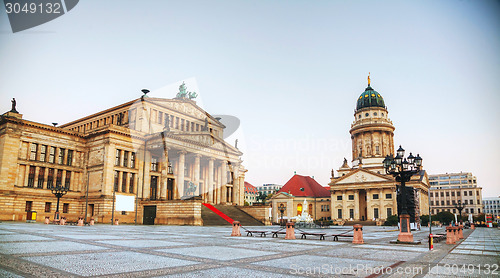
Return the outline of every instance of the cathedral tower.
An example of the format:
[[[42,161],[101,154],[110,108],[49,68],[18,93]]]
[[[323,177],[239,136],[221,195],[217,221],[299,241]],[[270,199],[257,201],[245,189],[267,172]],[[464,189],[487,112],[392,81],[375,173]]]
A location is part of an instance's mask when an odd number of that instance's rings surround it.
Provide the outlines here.
[[[351,126],[350,132],[352,141],[352,159],[353,167],[374,168],[373,170],[377,170],[376,168],[383,168],[382,162],[386,155],[394,154],[394,144],[393,140],[395,127],[393,126],[392,122],[388,117],[388,112],[383,99],[381,95],[370,86],[370,78],[368,75],[368,86],[358,99],[354,115],[355,119]]]

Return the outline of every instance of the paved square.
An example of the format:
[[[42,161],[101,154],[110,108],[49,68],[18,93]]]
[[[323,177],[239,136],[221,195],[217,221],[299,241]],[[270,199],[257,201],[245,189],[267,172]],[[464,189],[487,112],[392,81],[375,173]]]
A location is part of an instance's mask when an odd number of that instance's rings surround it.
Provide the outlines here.
[[[465,239],[454,245],[448,245],[443,241],[435,244],[435,251],[427,250],[427,229],[414,232],[414,239],[423,241],[421,245],[413,246],[388,244],[398,236],[393,227],[363,227],[365,244],[352,244],[350,238],[343,238],[338,242],[334,242],[332,236],[320,241],[316,236],[306,239],[287,240],[283,238],[261,237],[231,237],[231,227],[158,226],[124,225],[116,226],[100,224],[90,227],[47,225],[36,223],[2,222],[0,226],[0,277],[224,277],[362,277],[499,277],[497,273],[485,273],[488,264],[491,270],[500,264],[500,230],[483,228],[464,231]],[[329,229],[310,229],[309,232],[323,232],[329,235],[349,230],[333,227]],[[471,273],[453,273],[455,266],[468,268]],[[399,268],[420,270],[415,273],[395,273]],[[380,269],[393,271],[393,273],[380,275],[372,272]],[[259,230],[274,231],[277,227],[258,227]],[[433,232],[441,232],[445,229],[433,228]],[[301,238],[297,230],[296,238]]]

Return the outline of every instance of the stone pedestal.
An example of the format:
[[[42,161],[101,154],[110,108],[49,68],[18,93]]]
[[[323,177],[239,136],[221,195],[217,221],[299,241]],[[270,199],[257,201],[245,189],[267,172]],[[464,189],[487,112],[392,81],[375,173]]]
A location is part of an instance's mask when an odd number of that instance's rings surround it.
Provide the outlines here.
[[[413,234],[411,233],[410,224],[410,217],[408,214],[404,214],[400,216],[400,232],[398,236],[398,241],[401,242],[413,242]]]
[[[362,229],[362,225],[358,224],[356,224],[353,226],[354,230],[353,240],[352,243],[355,244],[362,244],[364,243]]]
[[[234,221],[232,224],[232,231],[231,236],[241,236],[240,227],[240,222],[238,221]]]
[[[46,215],[44,222],[44,224],[50,224],[50,218],[47,216]]]
[[[294,227],[294,223],[292,222],[287,222],[286,227],[286,232],[285,239],[296,239],[295,234]]]

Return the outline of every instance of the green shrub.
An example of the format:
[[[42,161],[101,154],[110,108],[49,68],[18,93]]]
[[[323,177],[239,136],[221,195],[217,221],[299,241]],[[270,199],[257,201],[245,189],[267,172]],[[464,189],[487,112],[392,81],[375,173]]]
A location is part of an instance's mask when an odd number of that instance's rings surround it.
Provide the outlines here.
[[[396,226],[398,224],[399,220],[397,215],[392,215],[390,216],[386,219],[386,220],[383,225],[386,226]]]

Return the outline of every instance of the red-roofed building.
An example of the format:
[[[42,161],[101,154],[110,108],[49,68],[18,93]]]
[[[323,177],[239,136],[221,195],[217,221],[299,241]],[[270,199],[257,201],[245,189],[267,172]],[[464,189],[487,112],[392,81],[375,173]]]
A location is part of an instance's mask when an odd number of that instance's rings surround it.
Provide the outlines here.
[[[283,215],[283,219],[290,219],[293,221],[295,217],[300,216],[303,212],[307,211],[312,218],[316,220],[328,220],[331,218],[330,207],[330,201],[331,195],[330,191],[309,176],[295,175],[272,197],[273,217],[273,222],[278,222],[281,218],[281,214],[277,208],[282,204],[287,207]]]
[[[252,205],[257,201],[258,191],[256,187],[245,181],[244,186],[244,198],[246,202],[250,205]]]

